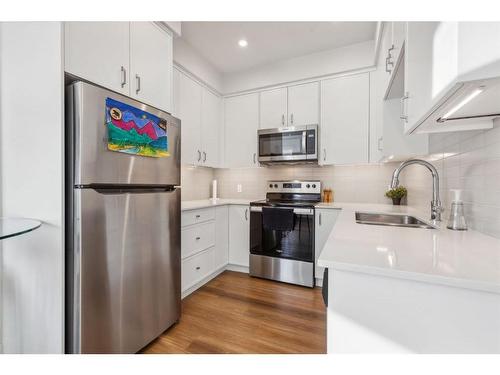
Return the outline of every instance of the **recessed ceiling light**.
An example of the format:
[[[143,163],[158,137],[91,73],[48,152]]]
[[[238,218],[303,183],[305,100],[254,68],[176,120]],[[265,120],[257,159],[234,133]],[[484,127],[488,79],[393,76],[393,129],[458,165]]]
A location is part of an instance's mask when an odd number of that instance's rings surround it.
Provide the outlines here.
[[[243,48],[248,46],[248,44],[247,40],[243,39],[241,39],[238,41],[238,45]]]

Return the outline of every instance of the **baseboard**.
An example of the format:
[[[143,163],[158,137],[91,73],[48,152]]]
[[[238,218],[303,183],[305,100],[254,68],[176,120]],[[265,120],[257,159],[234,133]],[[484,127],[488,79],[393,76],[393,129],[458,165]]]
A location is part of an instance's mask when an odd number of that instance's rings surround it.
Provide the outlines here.
[[[227,264],[226,266],[226,270],[238,272],[245,273],[249,273],[249,268],[248,266],[244,266],[233,264]]]
[[[187,289],[181,293],[181,299],[183,299],[201,287],[220,274],[226,270],[226,266],[223,266],[211,274],[207,276],[194,285]]]

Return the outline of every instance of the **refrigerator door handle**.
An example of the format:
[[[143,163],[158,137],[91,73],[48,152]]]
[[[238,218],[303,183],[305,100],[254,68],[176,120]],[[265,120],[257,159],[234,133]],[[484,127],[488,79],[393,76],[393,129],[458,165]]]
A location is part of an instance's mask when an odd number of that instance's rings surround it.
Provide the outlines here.
[[[154,193],[173,192],[180,188],[180,185],[158,185],[136,184],[114,184],[96,183],[98,184],[78,185],[74,187],[81,189],[92,189],[101,194],[105,194],[111,195],[132,193],[133,194],[150,193]]]

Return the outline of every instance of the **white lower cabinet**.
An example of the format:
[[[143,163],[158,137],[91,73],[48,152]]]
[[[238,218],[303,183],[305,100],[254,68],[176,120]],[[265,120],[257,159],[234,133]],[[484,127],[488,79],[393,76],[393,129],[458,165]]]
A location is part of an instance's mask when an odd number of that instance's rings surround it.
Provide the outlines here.
[[[315,275],[316,279],[323,279],[324,267],[318,267],[317,264],[318,259],[329,236],[334,226],[338,216],[341,210],[335,209],[331,209],[316,209],[315,212]]]
[[[184,297],[202,285],[211,278],[215,276],[221,269],[227,265],[228,259],[228,209],[226,205],[219,207],[213,207],[194,210],[183,211],[181,217],[182,226],[181,230],[182,288],[182,293]]]
[[[229,264],[245,267],[249,267],[249,246],[250,240],[249,236],[250,226],[250,217],[249,206],[239,205],[231,205],[229,208]]]
[[[223,267],[228,264],[229,238],[229,221],[228,206],[220,206],[215,208],[215,241],[216,245],[215,256],[215,265],[216,269]]]
[[[184,292],[209,275],[214,271],[215,259],[215,249],[216,248],[212,247],[202,252],[182,260],[182,279],[181,277],[182,291]]]
[[[181,230],[181,238],[182,248],[181,253],[183,258],[188,257],[199,252],[215,245],[215,225],[214,221],[210,221],[205,223],[197,225],[190,226]]]

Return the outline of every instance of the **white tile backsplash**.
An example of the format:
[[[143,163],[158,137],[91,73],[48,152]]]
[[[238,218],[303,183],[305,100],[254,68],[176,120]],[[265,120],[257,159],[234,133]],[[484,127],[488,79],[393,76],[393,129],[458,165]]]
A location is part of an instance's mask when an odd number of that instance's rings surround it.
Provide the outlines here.
[[[397,164],[392,163],[377,165],[335,166],[327,166],[323,167],[311,165],[279,166],[252,168],[228,169],[215,169],[215,177],[219,182],[221,198],[265,198],[268,180],[303,179],[321,180],[323,188],[327,187],[334,189],[334,197],[336,201],[387,203],[391,202],[383,195],[388,187],[392,173]],[[237,193],[237,184],[242,184],[242,193]]]
[[[447,220],[451,203],[451,194],[450,189],[463,189],[463,199],[469,228],[500,238],[500,123],[497,122],[492,129],[430,135],[430,152],[435,155],[440,155],[437,160],[431,161],[439,171],[441,185],[440,192],[442,202],[446,210],[443,214],[443,219]],[[420,166],[409,166],[402,174],[402,181],[409,189],[408,204],[429,209],[432,191],[432,180],[428,171]]]

